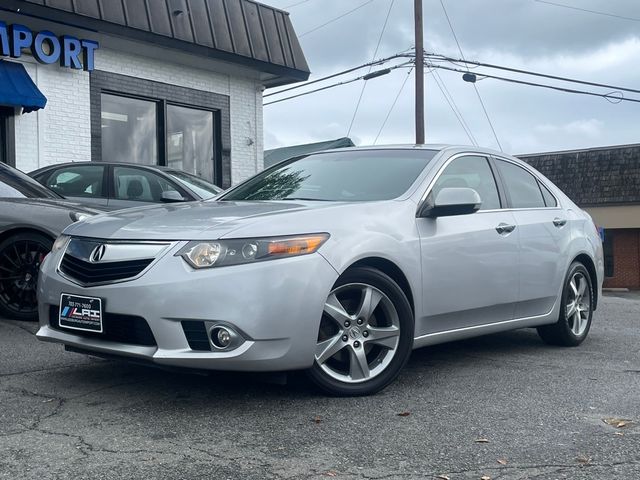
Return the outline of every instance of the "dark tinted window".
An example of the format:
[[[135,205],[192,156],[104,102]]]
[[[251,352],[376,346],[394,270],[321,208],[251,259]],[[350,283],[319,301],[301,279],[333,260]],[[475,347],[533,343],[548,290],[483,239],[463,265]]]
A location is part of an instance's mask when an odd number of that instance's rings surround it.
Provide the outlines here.
[[[465,156],[453,160],[445,169],[439,177],[432,189],[432,195],[435,200],[440,190],[444,188],[458,188],[462,187],[471,188],[477,191],[482,201],[481,210],[497,209],[501,208],[499,196],[495,180],[487,159],[485,157],[473,156]]]
[[[524,169],[512,163],[500,160],[496,162],[508,190],[513,208],[534,208],[545,207],[545,203],[537,180],[535,177]]]
[[[124,167],[114,166],[113,170],[114,174],[114,180],[115,198],[119,200],[125,200],[147,202],[162,202],[162,193],[166,191],[177,191],[169,182],[159,175],[144,169],[129,167]]]
[[[247,182],[223,196],[221,200],[294,200],[299,199],[333,201],[368,201],[393,199],[403,194],[411,185],[437,152],[433,150],[356,150],[316,154],[284,162],[257,175]]]
[[[185,172],[174,170],[165,170],[165,172],[179,183],[188,188],[201,198],[204,199],[210,198],[222,192],[221,188],[205,180]]]
[[[555,198],[548,188],[544,185],[545,184],[540,183],[540,187],[542,192],[545,204],[548,207],[555,207],[557,206],[557,202]]]
[[[85,197],[105,197],[103,190],[103,182],[104,166],[100,165],[79,165],[60,168],[46,174],[38,177],[39,181],[58,193],[64,196]]]
[[[18,170],[7,166],[0,165],[0,198],[54,198],[59,199],[61,197],[43,186],[30,177]]]

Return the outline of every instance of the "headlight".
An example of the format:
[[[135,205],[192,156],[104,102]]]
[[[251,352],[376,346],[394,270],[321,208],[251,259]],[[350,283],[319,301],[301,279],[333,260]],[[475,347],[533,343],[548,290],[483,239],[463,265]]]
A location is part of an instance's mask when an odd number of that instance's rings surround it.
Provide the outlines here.
[[[55,253],[65,247],[70,237],[66,235],[60,235],[55,241],[52,246],[51,253]]]
[[[77,212],[70,212],[69,215],[72,221],[75,222],[81,221],[91,217],[93,215],[85,213]]]
[[[182,257],[188,264],[197,269],[252,263],[286,257],[304,255],[316,252],[329,237],[328,233],[280,237],[245,239],[236,239],[209,241],[191,241],[174,255]]]

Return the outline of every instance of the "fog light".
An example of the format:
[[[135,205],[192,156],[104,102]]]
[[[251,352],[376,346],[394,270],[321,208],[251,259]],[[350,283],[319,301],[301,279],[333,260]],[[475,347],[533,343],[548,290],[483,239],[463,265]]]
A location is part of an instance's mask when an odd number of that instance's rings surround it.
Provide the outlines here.
[[[216,348],[221,349],[225,349],[230,346],[234,337],[231,331],[224,327],[216,327],[211,330],[211,341]]]
[[[220,345],[220,346],[225,347],[229,345],[231,338],[230,334],[229,333],[226,329],[219,329],[217,334],[217,338]]]

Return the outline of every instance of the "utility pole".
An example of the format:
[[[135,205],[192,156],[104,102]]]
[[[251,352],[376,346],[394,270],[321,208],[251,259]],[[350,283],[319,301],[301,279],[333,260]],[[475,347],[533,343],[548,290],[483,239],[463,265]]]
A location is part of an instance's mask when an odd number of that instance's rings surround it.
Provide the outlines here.
[[[415,116],[416,144],[425,144],[425,139],[424,101],[424,56],[423,33],[423,0],[414,0],[415,45]]]

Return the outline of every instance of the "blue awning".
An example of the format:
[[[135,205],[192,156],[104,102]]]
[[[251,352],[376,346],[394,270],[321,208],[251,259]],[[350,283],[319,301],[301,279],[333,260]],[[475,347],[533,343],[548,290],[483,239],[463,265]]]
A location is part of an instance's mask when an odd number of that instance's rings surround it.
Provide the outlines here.
[[[47,99],[37,87],[28,74],[22,64],[8,61],[0,60],[0,105],[4,106],[21,107],[25,113],[34,111],[45,107]]]

